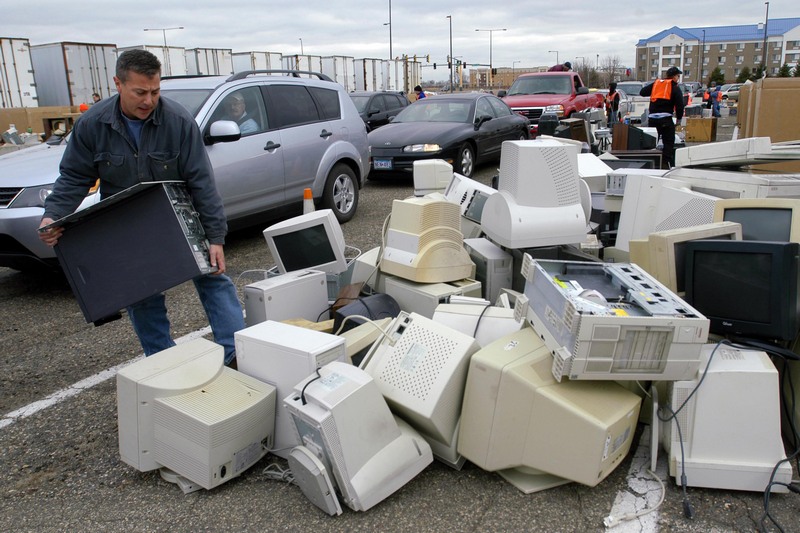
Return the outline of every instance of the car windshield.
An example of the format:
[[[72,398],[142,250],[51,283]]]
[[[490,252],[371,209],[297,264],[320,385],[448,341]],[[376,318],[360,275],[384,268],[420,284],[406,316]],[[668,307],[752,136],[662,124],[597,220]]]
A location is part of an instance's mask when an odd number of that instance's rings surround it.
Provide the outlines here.
[[[359,113],[363,113],[364,112],[369,101],[370,97],[365,95],[349,95]]]
[[[457,101],[431,97],[421,100],[419,100],[407,107],[396,116],[392,123],[405,122],[447,122],[472,123],[472,101]]]
[[[625,93],[638,96],[641,90],[644,85],[642,82],[618,82],[617,89],[625,92]]]
[[[172,90],[162,88],[160,92],[161,95],[179,103],[189,111],[192,116],[196,116],[200,108],[213,92],[213,89],[186,89],[180,90],[176,89]]]
[[[516,80],[509,89],[507,93],[508,96],[519,95],[548,94],[571,94],[571,90],[572,76],[532,76],[530,77],[521,77]]]

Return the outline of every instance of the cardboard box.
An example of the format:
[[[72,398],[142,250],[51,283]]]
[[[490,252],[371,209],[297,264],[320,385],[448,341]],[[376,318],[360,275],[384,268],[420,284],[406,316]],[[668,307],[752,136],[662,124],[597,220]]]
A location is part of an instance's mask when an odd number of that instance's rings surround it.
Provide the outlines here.
[[[685,140],[688,142],[714,142],[716,138],[717,119],[712,117],[713,118],[688,118],[686,123],[685,134]]]
[[[795,140],[799,137],[797,125],[800,120],[800,108],[796,105],[800,95],[800,79],[794,78],[764,78],[754,83],[743,85],[740,91],[737,119],[740,137],[769,137],[774,142],[778,142]]]

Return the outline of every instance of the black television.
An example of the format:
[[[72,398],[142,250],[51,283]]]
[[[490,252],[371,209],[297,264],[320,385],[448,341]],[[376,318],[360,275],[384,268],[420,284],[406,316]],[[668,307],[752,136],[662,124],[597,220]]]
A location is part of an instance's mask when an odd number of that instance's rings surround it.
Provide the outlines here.
[[[800,309],[798,302],[798,287],[800,283],[800,271],[798,264],[800,244],[788,242],[720,240],[699,240],[686,243],[685,300],[710,320],[710,331],[717,334],[783,341],[793,340],[798,332]]]

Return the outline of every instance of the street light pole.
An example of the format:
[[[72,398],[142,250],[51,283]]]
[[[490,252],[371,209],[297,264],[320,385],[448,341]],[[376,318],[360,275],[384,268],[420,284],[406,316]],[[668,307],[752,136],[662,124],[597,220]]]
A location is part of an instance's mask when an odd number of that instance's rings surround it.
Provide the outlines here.
[[[161,31],[163,36],[164,50],[165,75],[172,75],[170,63],[169,58],[169,53],[168,49],[166,36],[166,32],[170,30],[174,30],[185,29],[182,25],[181,27],[157,28],[146,28],[142,31]]]
[[[477,29],[474,31],[484,31],[489,32],[490,38],[489,74],[488,81],[489,79],[489,87],[491,91],[493,84],[493,78],[492,55],[492,36],[494,31],[507,31],[507,28],[495,28],[493,29]]]
[[[512,82],[516,79],[515,74],[515,64],[522,62],[518,60],[516,61],[512,61]]]
[[[299,38],[301,50],[301,55],[304,55],[303,41],[302,38]]]
[[[449,23],[450,39],[449,43],[450,47],[449,63],[450,69],[449,76],[450,88],[450,92],[453,93],[455,88],[453,86],[454,82],[453,71],[454,61],[452,44],[453,46],[452,33],[452,16],[448,14]]]
[[[702,87],[704,75],[704,55],[705,41],[705,37],[706,31],[702,30],[703,37],[702,41],[701,50],[699,70],[700,76],[700,82]]]
[[[763,67],[763,73],[766,73],[767,67],[767,42],[768,32],[767,34],[768,24],[769,1],[765,2],[766,7],[766,11],[764,27],[763,52],[762,59],[763,59],[762,63]]]
[[[393,53],[392,42],[392,7],[391,0],[389,0],[388,4],[389,10],[389,20],[388,24],[389,28],[389,58],[390,60],[394,59]]]
[[[556,55],[556,64],[560,64],[559,58],[559,54],[558,50],[549,50],[548,53],[555,53]]]

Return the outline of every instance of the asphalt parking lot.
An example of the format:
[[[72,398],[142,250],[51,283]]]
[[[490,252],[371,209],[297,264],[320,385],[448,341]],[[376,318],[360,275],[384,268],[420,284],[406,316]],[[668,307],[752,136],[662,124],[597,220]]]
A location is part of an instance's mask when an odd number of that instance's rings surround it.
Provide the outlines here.
[[[334,519],[313,506],[295,486],[269,479],[263,470],[272,463],[287,464],[269,455],[240,477],[215,489],[184,495],[179,488],[162,480],[156,472],[140,473],[119,460],[114,370],[141,356],[138,342],[125,319],[97,327],[86,324],[65,280],[57,275],[29,274],[0,268],[0,299],[4,313],[0,334],[0,532],[125,531],[326,531],[445,532],[524,531],[563,532],[604,531],[603,519],[627,499],[643,507],[655,501],[661,488],[641,470],[648,456],[644,450],[634,451],[605,481],[592,488],[574,483],[527,496],[498,477],[468,463],[460,472],[436,462],[398,492],[366,513],[348,510]],[[763,513],[763,494],[689,488],[689,497],[695,510],[694,520],[683,518],[681,490],[667,474],[663,451],[657,472],[666,485],[665,501],[658,511],[609,531],[722,532],[755,530]],[[379,245],[381,227],[393,200],[412,194],[411,180],[369,182],[363,190],[358,215],[343,227],[346,243],[365,251]],[[273,261],[258,227],[230,234],[226,248],[228,270],[241,292],[246,284],[261,278]],[[175,339],[190,335],[206,327],[205,316],[191,284],[184,284],[167,292]],[[795,494],[772,495],[770,510],[786,531],[799,531],[800,501]],[[496,172],[496,163],[479,167],[476,178],[487,184]],[[719,121],[718,140],[733,129],[731,119]]]

